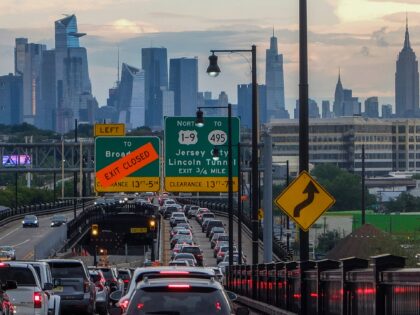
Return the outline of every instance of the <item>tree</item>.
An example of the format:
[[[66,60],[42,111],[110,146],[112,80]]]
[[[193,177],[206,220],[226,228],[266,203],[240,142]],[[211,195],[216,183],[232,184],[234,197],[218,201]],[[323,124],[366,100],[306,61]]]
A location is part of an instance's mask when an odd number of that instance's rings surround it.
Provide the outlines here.
[[[420,197],[415,197],[410,194],[406,192],[402,192],[397,198],[390,200],[386,206],[389,212],[414,212],[419,211],[420,207]]]
[[[360,209],[361,205],[361,194],[362,190],[361,183],[361,177],[351,173],[336,166],[331,164],[324,164],[316,166],[312,171],[312,174],[319,182],[336,200],[333,210],[351,210]],[[369,205],[374,204],[376,199],[375,196],[371,195],[366,190],[366,204]]]
[[[319,235],[318,238],[318,245],[316,249],[316,252],[324,254],[330,251],[341,239],[339,232],[336,230],[332,230],[334,231],[328,231],[324,234]]]

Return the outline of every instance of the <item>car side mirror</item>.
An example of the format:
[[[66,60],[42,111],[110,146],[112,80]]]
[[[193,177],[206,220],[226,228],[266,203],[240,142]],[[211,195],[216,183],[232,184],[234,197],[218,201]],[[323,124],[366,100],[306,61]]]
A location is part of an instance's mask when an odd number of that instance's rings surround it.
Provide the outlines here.
[[[54,279],[53,282],[53,287],[57,287],[62,285],[62,283],[61,279]]]
[[[3,285],[3,289],[7,291],[8,290],[18,289],[17,288],[17,282],[12,280],[7,280],[5,285]]]
[[[234,293],[230,291],[226,291],[226,293],[228,297],[231,301],[233,301],[237,300],[237,295]]]
[[[54,286],[54,284],[52,283],[45,283],[44,286],[43,290],[46,291],[48,291],[53,290]]]
[[[238,307],[236,310],[235,314],[238,315],[249,315],[249,309],[246,307]]]

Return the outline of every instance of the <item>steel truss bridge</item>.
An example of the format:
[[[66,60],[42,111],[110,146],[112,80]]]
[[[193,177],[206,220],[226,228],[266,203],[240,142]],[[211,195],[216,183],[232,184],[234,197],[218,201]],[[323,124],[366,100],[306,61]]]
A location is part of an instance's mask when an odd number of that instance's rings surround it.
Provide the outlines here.
[[[77,172],[90,173],[94,172],[94,141],[92,140],[81,141],[77,142],[65,141],[38,143],[0,143],[0,173],[42,173]]]

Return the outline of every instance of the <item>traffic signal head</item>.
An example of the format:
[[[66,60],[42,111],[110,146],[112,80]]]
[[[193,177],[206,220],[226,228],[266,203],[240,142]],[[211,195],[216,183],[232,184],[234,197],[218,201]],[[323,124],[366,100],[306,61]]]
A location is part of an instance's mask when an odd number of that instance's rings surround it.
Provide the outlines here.
[[[154,231],[156,228],[156,220],[153,219],[149,221],[149,227],[151,231]]]
[[[96,237],[99,235],[99,228],[98,224],[92,224],[91,229],[91,236]]]

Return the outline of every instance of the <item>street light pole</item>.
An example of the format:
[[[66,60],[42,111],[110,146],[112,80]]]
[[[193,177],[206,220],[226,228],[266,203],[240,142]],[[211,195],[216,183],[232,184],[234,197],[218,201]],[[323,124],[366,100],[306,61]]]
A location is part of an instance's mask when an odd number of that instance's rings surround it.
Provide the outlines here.
[[[259,226],[258,217],[259,199],[258,164],[259,156],[258,152],[259,132],[259,121],[258,98],[257,71],[256,45],[252,45],[250,50],[239,49],[219,50],[209,50],[212,54],[209,58],[210,63],[207,72],[210,76],[216,76],[220,73],[220,69],[217,64],[217,56],[215,56],[215,52],[228,53],[239,53],[248,52],[252,54],[252,61],[251,65],[252,69],[252,156],[251,165],[252,169],[251,174],[251,181],[252,189],[251,193],[252,203],[251,215],[252,225],[252,264],[258,264],[258,248]]]
[[[238,155],[237,165],[238,177],[238,195],[237,193],[238,198],[237,202],[238,202],[237,206],[238,212],[238,229],[237,233],[238,243],[238,248],[239,264],[242,264],[242,189],[241,158],[241,145],[239,141],[237,145]]]

